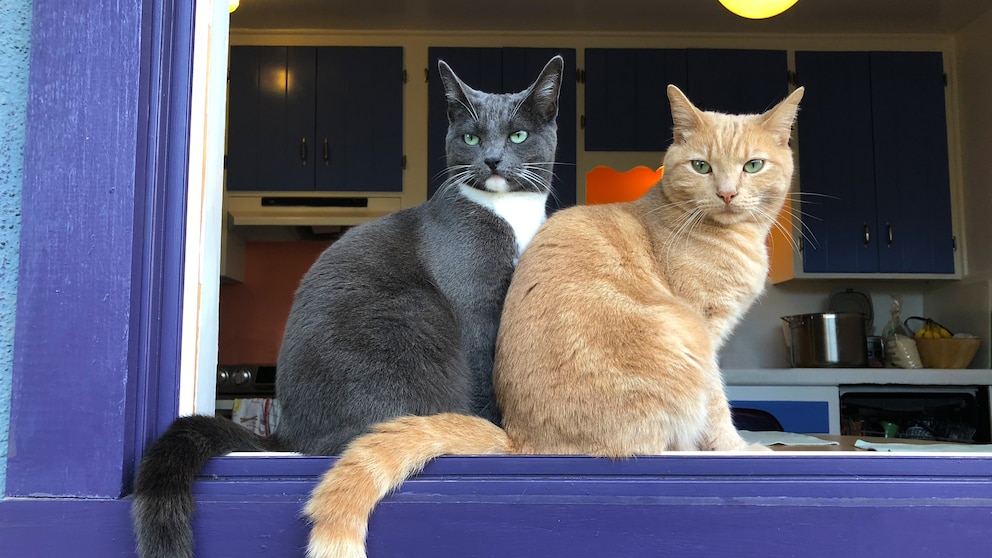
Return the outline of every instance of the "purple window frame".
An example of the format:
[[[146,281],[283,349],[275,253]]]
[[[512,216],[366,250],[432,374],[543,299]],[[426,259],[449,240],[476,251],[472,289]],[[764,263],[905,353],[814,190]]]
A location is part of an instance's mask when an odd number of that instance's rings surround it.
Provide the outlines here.
[[[10,556],[133,556],[128,493],[141,450],[176,416],[190,90],[193,4],[182,0],[34,0],[12,410],[6,496],[0,503],[0,547]],[[652,457],[618,461],[579,457],[453,457],[439,459],[379,506],[371,519],[370,556],[459,556],[482,555],[548,556],[684,554],[754,556],[903,555],[908,556],[981,555],[987,545],[987,526],[992,516],[992,459],[983,457],[801,455],[745,457],[702,455]],[[197,481],[196,535],[201,556],[299,556],[308,531],[298,512],[310,489],[335,458],[216,458]]]

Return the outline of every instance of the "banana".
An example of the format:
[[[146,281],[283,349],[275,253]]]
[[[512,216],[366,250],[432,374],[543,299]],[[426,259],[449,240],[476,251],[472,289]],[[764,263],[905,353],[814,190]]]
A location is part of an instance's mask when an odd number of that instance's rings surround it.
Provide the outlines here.
[[[954,335],[942,325],[931,319],[914,317],[913,319],[919,319],[924,321],[924,324],[914,332],[914,338],[921,339],[932,339],[949,338]]]

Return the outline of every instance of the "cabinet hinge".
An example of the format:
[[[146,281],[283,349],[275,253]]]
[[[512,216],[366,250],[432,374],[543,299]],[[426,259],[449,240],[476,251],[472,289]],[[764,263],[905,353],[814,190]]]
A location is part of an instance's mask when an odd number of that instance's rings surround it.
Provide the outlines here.
[[[408,81],[408,74],[406,69],[405,68],[402,70],[402,74],[401,79],[403,84],[406,84]]]
[[[429,80],[430,72],[428,68],[425,68],[424,71],[424,83],[429,83]]]
[[[406,170],[407,166],[407,156],[404,154],[401,159],[401,166],[402,170]]]
[[[797,87],[799,83],[798,76],[797,72],[789,70],[787,73],[787,82],[791,85]]]
[[[957,251],[957,243],[956,236],[952,235],[952,251]]]
[[[576,71],[576,82],[579,83],[585,83],[586,81],[586,72],[585,70],[581,68],[577,68]]]
[[[948,77],[947,73],[943,73],[942,75],[943,79],[943,84],[946,88],[948,85]]]
[[[581,115],[580,116],[580,129],[585,129],[586,122],[586,118],[584,114],[583,114]]]
[[[797,240],[798,240],[798,250],[800,254],[803,252],[804,244],[804,239],[801,235]]]

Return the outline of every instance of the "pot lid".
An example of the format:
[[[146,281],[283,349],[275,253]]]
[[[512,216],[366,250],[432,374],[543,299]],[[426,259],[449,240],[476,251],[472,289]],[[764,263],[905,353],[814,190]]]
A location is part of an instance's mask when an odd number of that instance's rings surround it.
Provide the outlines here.
[[[866,293],[850,289],[846,289],[832,293],[828,306],[830,312],[852,312],[864,314],[865,318],[866,332],[871,333],[874,320],[873,306],[870,298]]]

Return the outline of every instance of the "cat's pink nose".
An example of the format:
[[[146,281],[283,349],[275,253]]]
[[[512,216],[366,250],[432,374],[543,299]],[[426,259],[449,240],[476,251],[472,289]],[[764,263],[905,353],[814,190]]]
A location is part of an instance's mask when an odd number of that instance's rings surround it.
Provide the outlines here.
[[[737,191],[731,191],[729,192],[718,192],[718,196],[724,200],[725,204],[729,205],[734,197],[737,195]]]

